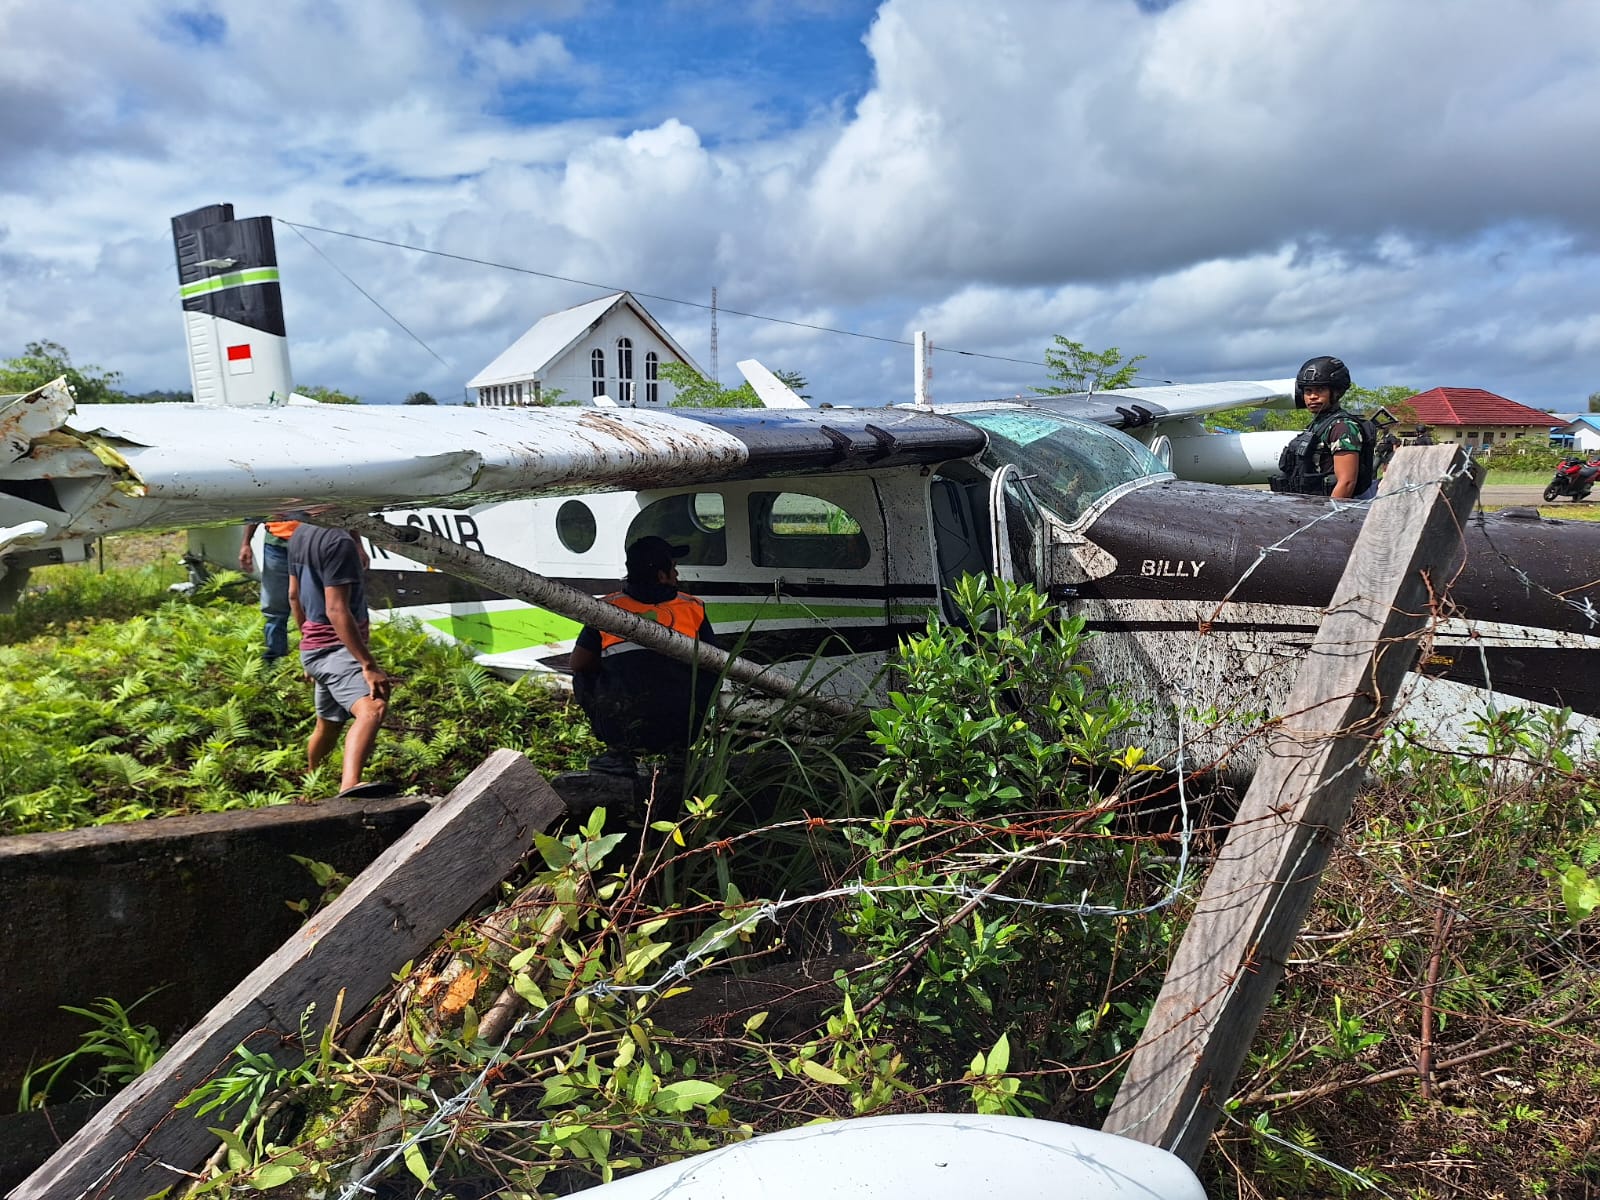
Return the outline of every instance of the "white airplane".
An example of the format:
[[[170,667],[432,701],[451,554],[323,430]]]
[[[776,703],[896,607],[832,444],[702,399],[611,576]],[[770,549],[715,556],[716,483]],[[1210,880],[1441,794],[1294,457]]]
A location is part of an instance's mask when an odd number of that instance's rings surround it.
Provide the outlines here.
[[[1089,649],[1105,676],[1151,702],[1149,750],[1169,751],[1185,704],[1253,716],[1276,708],[1342,571],[1363,514],[1312,498],[1266,494],[1177,479],[1150,450],[1115,427],[1191,417],[1260,384],[1136,390],[1079,399],[873,409],[433,408],[286,404],[286,373],[261,406],[107,405],[78,410],[60,385],[0,405],[0,543],[1,589],[31,563],[84,556],[93,537],[130,528],[202,528],[283,511],[390,512],[390,517],[599,595],[615,589],[627,543],[648,532],[691,547],[680,568],[687,589],[705,599],[713,625],[757,661],[804,661],[820,651],[830,688],[847,693],[865,686],[902,637],[949,613],[947,588],[960,574],[981,572],[1034,584],[1098,632]],[[1600,633],[1591,617],[1600,527],[1496,514],[1469,530],[1469,561],[1452,594],[1459,607],[1409,688],[1402,714],[1439,729],[1479,710],[1486,697],[1600,714]],[[466,583],[375,543],[370,595],[469,645],[501,670],[560,670],[578,629],[577,619]],[[281,350],[281,324],[262,332],[276,304],[230,292],[277,289],[275,278],[252,282],[246,240],[230,232],[225,254],[202,238],[189,257],[226,285],[186,288],[186,304],[218,307],[190,326],[221,349],[206,361],[247,363],[253,376]],[[1241,731],[1224,723],[1215,732],[1218,753]],[[1255,558],[1293,532],[1292,552]],[[238,542],[225,540],[216,561],[232,563]]]

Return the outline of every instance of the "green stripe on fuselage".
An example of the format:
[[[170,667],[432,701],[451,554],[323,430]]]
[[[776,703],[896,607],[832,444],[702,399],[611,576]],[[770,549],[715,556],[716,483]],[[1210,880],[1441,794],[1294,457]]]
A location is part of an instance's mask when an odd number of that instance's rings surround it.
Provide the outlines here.
[[[430,620],[426,623],[458,640],[469,644],[480,653],[500,653],[570,641],[576,638],[581,628],[580,623],[538,608],[525,607],[515,609],[458,615]]]
[[[480,653],[502,653],[575,640],[581,628],[580,623],[532,606],[430,619],[425,623],[471,646]],[[722,602],[707,603],[707,617],[718,632],[732,633],[755,622],[817,620],[881,620],[882,608],[876,605]],[[934,612],[931,604],[892,604],[891,613],[895,618],[923,620]]]
[[[235,287],[279,282],[280,274],[277,267],[265,267],[223,274],[185,285],[180,288],[181,297],[185,300]]]

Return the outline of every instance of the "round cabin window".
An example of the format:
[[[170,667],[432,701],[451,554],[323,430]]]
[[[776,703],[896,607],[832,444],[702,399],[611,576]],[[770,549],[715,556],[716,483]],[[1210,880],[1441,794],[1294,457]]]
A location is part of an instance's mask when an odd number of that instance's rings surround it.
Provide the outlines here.
[[[570,500],[561,505],[556,516],[556,531],[561,544],[572,553],[581,554],[591,549],[596,541],[597,526],[594,514],[586,504],[578,500]]]

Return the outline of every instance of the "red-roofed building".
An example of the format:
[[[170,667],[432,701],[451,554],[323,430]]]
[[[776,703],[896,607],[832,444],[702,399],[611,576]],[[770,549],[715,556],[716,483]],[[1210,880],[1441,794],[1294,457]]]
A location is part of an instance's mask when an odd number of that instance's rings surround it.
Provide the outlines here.
[[[1457,442],[1476,447],[1490,448],[1518,437],[1534,438],[1542,445],[1547,444],[1552,426],[1560,423],[1550,414],[1481,389],[1440,387],[1413,396],[1392,408],[1399,421],[1396,433],[1406,440],[1415,437],[1421,427],[1427,427],[1435,441],[1441,443]]]

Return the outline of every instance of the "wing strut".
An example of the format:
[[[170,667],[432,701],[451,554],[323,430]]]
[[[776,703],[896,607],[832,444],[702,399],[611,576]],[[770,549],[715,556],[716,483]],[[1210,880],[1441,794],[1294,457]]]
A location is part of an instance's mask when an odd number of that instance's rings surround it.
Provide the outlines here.
[[[855,706],[840,698],[820,695],[777,671],[728,654],[722,650],[625,611],[581,591],[414,526],[394,526],[375,516],[326,513],[317,515],[315,523],[346,528],[385,549],[512,598],[531,603],[698,667],[835,717],[848,717],[857,711]]]

